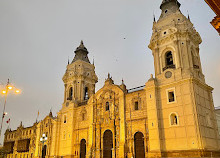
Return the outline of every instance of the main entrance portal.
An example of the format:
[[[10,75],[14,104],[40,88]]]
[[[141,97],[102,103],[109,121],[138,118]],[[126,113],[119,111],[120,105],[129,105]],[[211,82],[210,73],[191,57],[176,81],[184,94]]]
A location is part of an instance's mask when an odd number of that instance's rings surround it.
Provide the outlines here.
[[[82,139],[80,143],[80,158],[86,158],[86,140],[84,139]]]
[[[111,131],[110,130],[106,130],[104,133],[103,140],[103,157],[106,158],[112,158],[113,141],[113,135]]]
[[[46,154],[46,151],[47,147],[48,146],[44,145],[42,151],[42,158],[45,158]]]
[[[135,152],[135,158],[145,158],[145,153],[144,140],[144,136],[141,132],[137,132],[134,136],[134,140]]]

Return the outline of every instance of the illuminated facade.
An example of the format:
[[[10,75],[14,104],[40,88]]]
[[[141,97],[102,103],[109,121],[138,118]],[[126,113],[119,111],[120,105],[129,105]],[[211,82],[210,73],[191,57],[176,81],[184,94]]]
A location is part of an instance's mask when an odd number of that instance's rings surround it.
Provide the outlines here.
[[[206,84],[204,75],[202,70],[199,52],[199,45],[202,41],[199,34],[194,28],[190,20],[183,15],[179,9],[181,4],[176,0],[164,0],[159,8],[163,11],[158,21],[154,20],[152,37],[149,46],[154,57],[155,77],[151,76],[144,86],[128,90],[123,82],[119,85],[115,84],[112,78],[109,74],[102,88],[95,93],[95,85],[98,80],[95,71],[95,66],[91,64],[88,58],[88,51],[82,42],[75,52],[75,56],[72,62],[68,64],[63,79],[65,88],[62,109],[57,113],[57,117],[53,117],[52,112],[43,120],[37,124],[34,149],[29,151],[24,157],[52,157],[79,158],[114,158],[177,157],[220,157],[220,143],[212,96],[212,88]],[[44,145],[39,140],[43,133],[47,135],[47,140]],[[5,134],[5,145],[9,142],[8,138],[13,132],[7,131]],[[8,158],[15,156],[16,150],[15,146],[13,152],[8,154]]]

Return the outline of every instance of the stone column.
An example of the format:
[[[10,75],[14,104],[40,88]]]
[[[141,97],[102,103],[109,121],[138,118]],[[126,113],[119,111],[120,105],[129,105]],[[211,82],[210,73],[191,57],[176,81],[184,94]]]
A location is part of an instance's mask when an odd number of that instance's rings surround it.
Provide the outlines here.
[[[77,87],[76,89],[77,83],[76,81],[73,81],[73,97],[74,101],[76,99]]]
[[[176,56],[175,57],[176,68],[179,69],[177,68],[181,67],[182,63],[181,65],[180,54],[180,50],[178,46],[178,41],[176,41],[178,40],[174,41],[174,45],[176,50],[175,51]]]
[[[64,84],[65,89],[64,92],[64,102],[65,102],[67,98],[66,93],[67,95],[67,84]]]
[[[159,48],[157,48],[152,51],[154,58],[154,64],[155,70],[155,74],[158,75],[161,73],[161,64],[163,63],[160,62],[159,53]]]

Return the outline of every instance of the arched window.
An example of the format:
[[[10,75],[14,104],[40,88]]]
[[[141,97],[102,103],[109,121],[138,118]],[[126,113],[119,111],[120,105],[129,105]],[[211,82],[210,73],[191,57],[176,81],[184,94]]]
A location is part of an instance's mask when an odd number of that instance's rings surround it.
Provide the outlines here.
[[[135,103],[135,110],[139,110],[139,105],[137,100]]]
[[[166,56],[166,66],[169,66],[175,64],[173,63],[173,59],[172,52],[170,50],[168,53],[167,51],[165,58]]]
[[[85,87],[84,94],[84,100],[88,100],[89,99],[88,92],[88,87]]]
[[[109,111],[110,109],[109,102],[106,102],[106,111]]]
[[[69,95],[67,99],[68,100],[72,100],[73,92],[73,88],[71,86],[69,90]]]
[[[177,114],[173,113],[170,115],[170,123],[172,126],[180,124],[179,123]]]
[[[168,51],[165,55],[165,67],[163,68],[163,72],[164,71],[169,68],[175,68],[175,67],[173,59],[173,55],[171,51]]]

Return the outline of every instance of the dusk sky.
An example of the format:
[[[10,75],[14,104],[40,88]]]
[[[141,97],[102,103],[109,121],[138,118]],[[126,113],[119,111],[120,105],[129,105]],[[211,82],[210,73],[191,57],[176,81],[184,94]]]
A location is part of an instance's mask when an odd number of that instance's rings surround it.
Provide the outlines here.
[[[151,51],[148,47],[152,32],[153,17],[153,13],[159,18],[161,12],[159,8],[162,0],[0,0],[0,78],[1,89],[6,84],[8,77],[16,87],[21,89],[22,93],[19,95],[10,94],[7,99],[6,110],[8,114],[4,120],[3,129],[0,142],[2,142],[4,133],[7,127],[6,121],[10,118],[10,128],[13,130],[17,128],[22,120],[24,127],[31,126],[36,121],[38,109],[40,113],[39,120],[43,119],[49,112],[51,108],[54,115],[60,110],[63,102],[64,92],[64,87],[62,78],[67,67],[68,56],[71,62],[74,56],[74,51],[79,45],[82,39],[89,52],[90,61],[95,60],[96,72],[99,79],[96,87],[96,91],[102,87],[108,72],[111,74],[116,84],[120,84],[123,77],[128,89],[131,88],[144,85],[149,78],[150,74],[154,74],[153,59]],[[204,1],[198,0],[178,0],[182,4],[181,10],[184,15],[188,16],[188,12],[192,22],[202,38],[203,42],[200,46],[200,53],[203,71],[206,77],[207,84],[213,87],[214,102],[215,106],[220,106],[220,38],[216,30],[211,26],[210,21],[214,18],[215,14]],[[0,115],[2,115],[4,97],[0,96]]]

